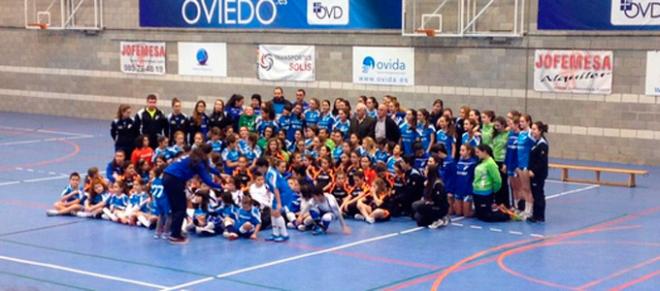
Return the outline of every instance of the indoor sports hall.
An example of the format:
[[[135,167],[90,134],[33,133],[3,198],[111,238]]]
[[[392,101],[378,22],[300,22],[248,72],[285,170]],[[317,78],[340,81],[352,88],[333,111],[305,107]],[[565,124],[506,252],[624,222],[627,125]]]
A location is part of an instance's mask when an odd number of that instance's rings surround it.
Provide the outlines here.
[[[660,285],[660,22],[660,0],[646,0],[180,0],[2,0],[0,8],[0,290],[640,290],[657,290]]]

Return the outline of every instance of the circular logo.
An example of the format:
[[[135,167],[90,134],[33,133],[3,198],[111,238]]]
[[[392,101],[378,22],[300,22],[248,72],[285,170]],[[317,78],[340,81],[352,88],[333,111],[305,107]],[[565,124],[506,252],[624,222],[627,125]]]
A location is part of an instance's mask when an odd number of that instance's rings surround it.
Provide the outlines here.
[[[202,48],[197,51],[196,58],[199,65],[204,66],[207,64],[209,57],[208,52],[203,48]]]
[[[365,73],[369,71],[370,69],[374,69],[376,65],[376,62],[374,58],[370,56],[367,56],[363,61],[363,70]]]
[[[260,59],[259,62],[260,67],[265,70],[269,72],[272,68],[274,64],[274,62],[273,58],[271,54],[263,54]]]

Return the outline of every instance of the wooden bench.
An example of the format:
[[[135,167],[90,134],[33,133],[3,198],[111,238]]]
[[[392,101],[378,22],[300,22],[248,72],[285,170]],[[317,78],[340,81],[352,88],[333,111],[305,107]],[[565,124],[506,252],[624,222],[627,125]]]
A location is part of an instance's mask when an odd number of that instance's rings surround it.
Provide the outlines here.
[[[574,182],[604,185],[628,187],[636,187],[636,175],[647,175],[649,171],[643,170],[636,170],[628,169],[612,168],[593,166],[570,165],[564,164],[556,164],[552,163],[548,165],[552,169],[556,169],[561,170],[561,176],[560,180],[566,182]],[[625,174],[629,175],[629,178],[627,182],[620,182],[604,181],[600,178],[602,172],[608,173]],[[587,179],[578,179],[569,177],[569,170],[586,171],[593,171],[595,174],[595,180]]]

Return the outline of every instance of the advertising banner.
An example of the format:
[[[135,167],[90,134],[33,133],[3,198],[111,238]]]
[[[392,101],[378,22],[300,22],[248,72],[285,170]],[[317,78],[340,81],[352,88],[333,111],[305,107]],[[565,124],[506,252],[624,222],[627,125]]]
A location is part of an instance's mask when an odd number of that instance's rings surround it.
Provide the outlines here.
[[[544,30],[656,30],[660,30],[660,0],[541,0],[539,1],[538,22],[538,30]]]
[[[315,46],[267,45],[260,45],[258,59],[258,76],[260,80],[281,81],[315,81]]]
[[[206,76],[219,77],[227,77],[227,50],[226,43],[192,43],[180,42],[178,45],[178,58],[179,74],[182,75]]]
[[[414,86],[415,64],[415,57],[414,48],[406,48],[402,47],[398,48],[386,47],[353,47],[353,83],[364,84],[390,85],[405,86]]]
[[[165,0],[140,0],[140,27],[223,29],[256,29],[260,30],[275,29],[324,30],[361,30],[384,29],[401,29],[402,17],[402,1],[394,0],[383,1],[379,0]]]
[[[166,44],[161,42],[120,42],[120,64],[122,73],[133,74],[162,75],[166,74]]]
[[[582,93],[589,94],[610,94],[612,86],[613,67],[614,63],[612,51],[536,50],[534,61],[534,90],[542,92]]]

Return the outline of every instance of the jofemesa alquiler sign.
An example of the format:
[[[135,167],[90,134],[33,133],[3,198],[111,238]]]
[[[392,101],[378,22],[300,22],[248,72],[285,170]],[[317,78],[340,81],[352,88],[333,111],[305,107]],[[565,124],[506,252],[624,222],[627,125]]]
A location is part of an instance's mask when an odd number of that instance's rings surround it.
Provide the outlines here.
[[[383,29],[401,29],[401,24],[402,1],[394,0],[140,0],[140,27],[218,29],[255,29],[259,30],[276,29],[326,30],[360,30]]]

